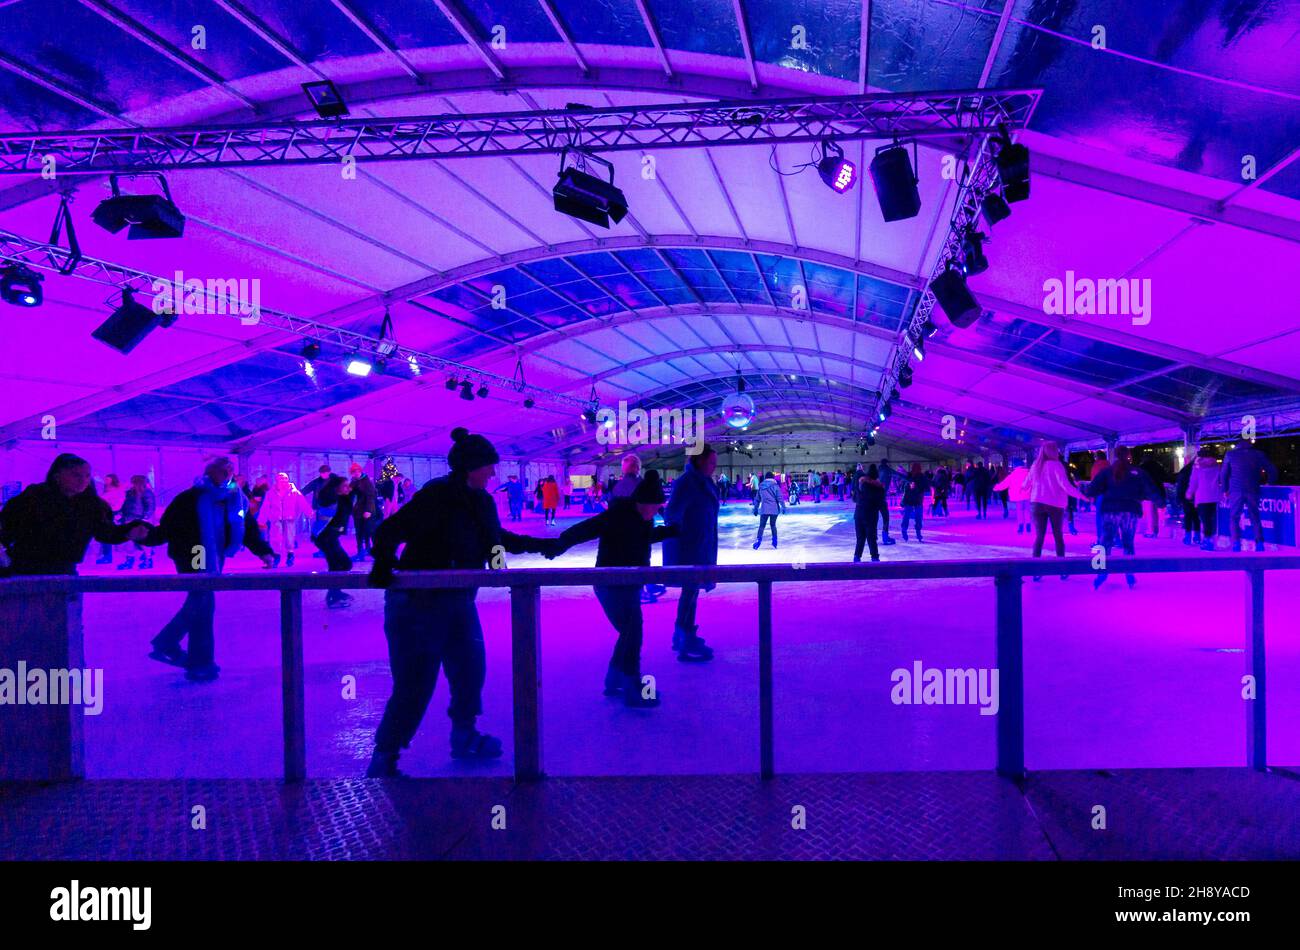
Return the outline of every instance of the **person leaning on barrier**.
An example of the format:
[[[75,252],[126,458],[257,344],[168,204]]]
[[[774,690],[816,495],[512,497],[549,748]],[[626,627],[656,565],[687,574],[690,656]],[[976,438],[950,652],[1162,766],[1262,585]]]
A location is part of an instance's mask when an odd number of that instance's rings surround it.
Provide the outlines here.
[[[150,527],[145,521],[136,520],[115,525],[112,508],[94,490],[90,464],[80,457],[64,453],[55,458],[42,482],[30,485],[0,509],[0,575],[75,575],[92,539],[104,544],[114,545],[146,538]]]
[[[450,691],[451,751],[454,759],[493,759],[503,754],[500,739],[476,731],[485,674],[483,634],[475,604],[477,588],[434,590],[388,590],[385,595],[384,626],[393,678],[393,690],[379,727],[366,777],[398,777],[397,761],[403,749],[409,747],[432,697],[440,667],[445,671]],[[448,455],[450,474],[429,482],[390,518],[384,520],[374,540],[371,586],[389,588],[395,571],[472,570],[501,566],[501,553],[553,553],[557,542],[515,534],[501,527],[495,503],[486,489],[500,458],[489,440],[458,426],[451,434],[454,443]]]

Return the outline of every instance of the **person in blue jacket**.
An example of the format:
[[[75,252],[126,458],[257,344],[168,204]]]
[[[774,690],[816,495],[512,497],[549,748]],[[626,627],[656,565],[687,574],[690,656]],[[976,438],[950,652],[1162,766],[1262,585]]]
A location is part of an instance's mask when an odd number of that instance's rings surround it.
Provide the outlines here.
[[[717,466],[717,453],[706,443],[698,454],[690,456],[682,475],[675,480],[663,517],[665,524],[677,528],[677,536],[664,540],[664,565],[717,565],[719,494],[712,478]],[[701,662],[713,659],[713,651],[698,634],[696,612],[701,586],[684,583],[681,590],[673,636],[673,648],[682,662]],[[710,590],[716,585],[708,584],[703,589]]]
[[[524,504],[524,489],[517,476],[512,474],[508,478],[506,483],[498,487],[495,491],[506,493],[510,521],[521,521]]]
[[[1256,551],[1264,551],[1264,546],[1260,508],[1260,489],[1262,484],[1275,481],[1278,475],[1277,469],[1265,454],[1253,446],[1244,444],[1226,453],[1221,472],[1221,485],[1228,509],[1232,551],[1241,551],[1240,515],[1244,511],[1248,514],[1252,526]]]

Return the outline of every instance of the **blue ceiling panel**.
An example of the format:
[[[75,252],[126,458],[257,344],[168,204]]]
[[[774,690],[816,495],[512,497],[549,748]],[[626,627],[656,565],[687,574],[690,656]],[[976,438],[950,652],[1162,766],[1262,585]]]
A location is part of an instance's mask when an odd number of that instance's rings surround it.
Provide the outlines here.
[[[1161,371],[1175,365],[1171,361],[1100,341],[1058,330],[1049,330],[1035,345],[1018,357],[1016,363],[1097,386],[1109,388],[1142,374]]]
[[[651,41],[636,6],[635,0],[553,0],[563,21],[568,27],[575,40],[580,43],[632,46],[650,46]]]
[[[871,9],[869,84],[874,88],[897,92],[910,92],[934,89],[967,89],[976,87],[996,31],[998,18],[975,12],[982,8],[1001,9],[1001,0],[976,0],[964,5],[908,0],[872,0]]]

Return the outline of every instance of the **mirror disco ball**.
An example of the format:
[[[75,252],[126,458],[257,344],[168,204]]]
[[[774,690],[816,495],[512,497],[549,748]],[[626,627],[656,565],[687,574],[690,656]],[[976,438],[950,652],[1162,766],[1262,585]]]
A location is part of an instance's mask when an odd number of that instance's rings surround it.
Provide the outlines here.
[[[746,394],[737,392],[726,397],[720,406],[722,416],[726,424],[731,428],[740,429],[749,425],[753,420],[755,413],[755,405],[752,399]]]

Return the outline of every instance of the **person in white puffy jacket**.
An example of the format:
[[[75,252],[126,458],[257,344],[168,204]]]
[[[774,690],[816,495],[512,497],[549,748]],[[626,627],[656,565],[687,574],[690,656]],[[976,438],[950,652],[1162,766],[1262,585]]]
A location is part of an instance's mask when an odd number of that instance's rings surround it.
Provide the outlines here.
[[[287,566],[294,566],[298,520],[300,516],[311,518],[312,509],[309,501],[291,481],[286,472],[277,473],[275,484],[266,492],[259,514],[259,521],[267,532],[268,540],[279,550],[285,552]],[[279,554],[275,558],[275,565],[279,565]]]
[[[1023,461],[1018,459],[1013,462],[1013,466],[1006,476],[994,486],[994,492],[1007,491],[1009,501],[1016,504],[1018,521],[1017,534],[1027,533],[1031,530],[1030,509],[1030,500],[1024,486],[1028,471]]]
[[[1035,533],[1032,557],[1041,558],[1047,525],[1051,523],[1057,557],[1065,557],[1063,530],[1064,513],[1070,497],[1082,500],[1087,498],[1070,480],[1060,458],[1059,447],[1054,443],[1048,442],[1043,445],[1034,463],[1027,471],[1020,485],[1031,511]],[[1034,577],[1035,582],[1042,580],[1040,575]],[[1061,575],[1064,580],[1069,575]]]
[[[1222,469],[1211,448],[1203,447],[1198,452],[1187,488],[1186,498],[1194,504],[1200,525],[1201,545],[1202,550],[1214,550],[1217,527],[1217,509],[1222,490],[1220,484]]]

